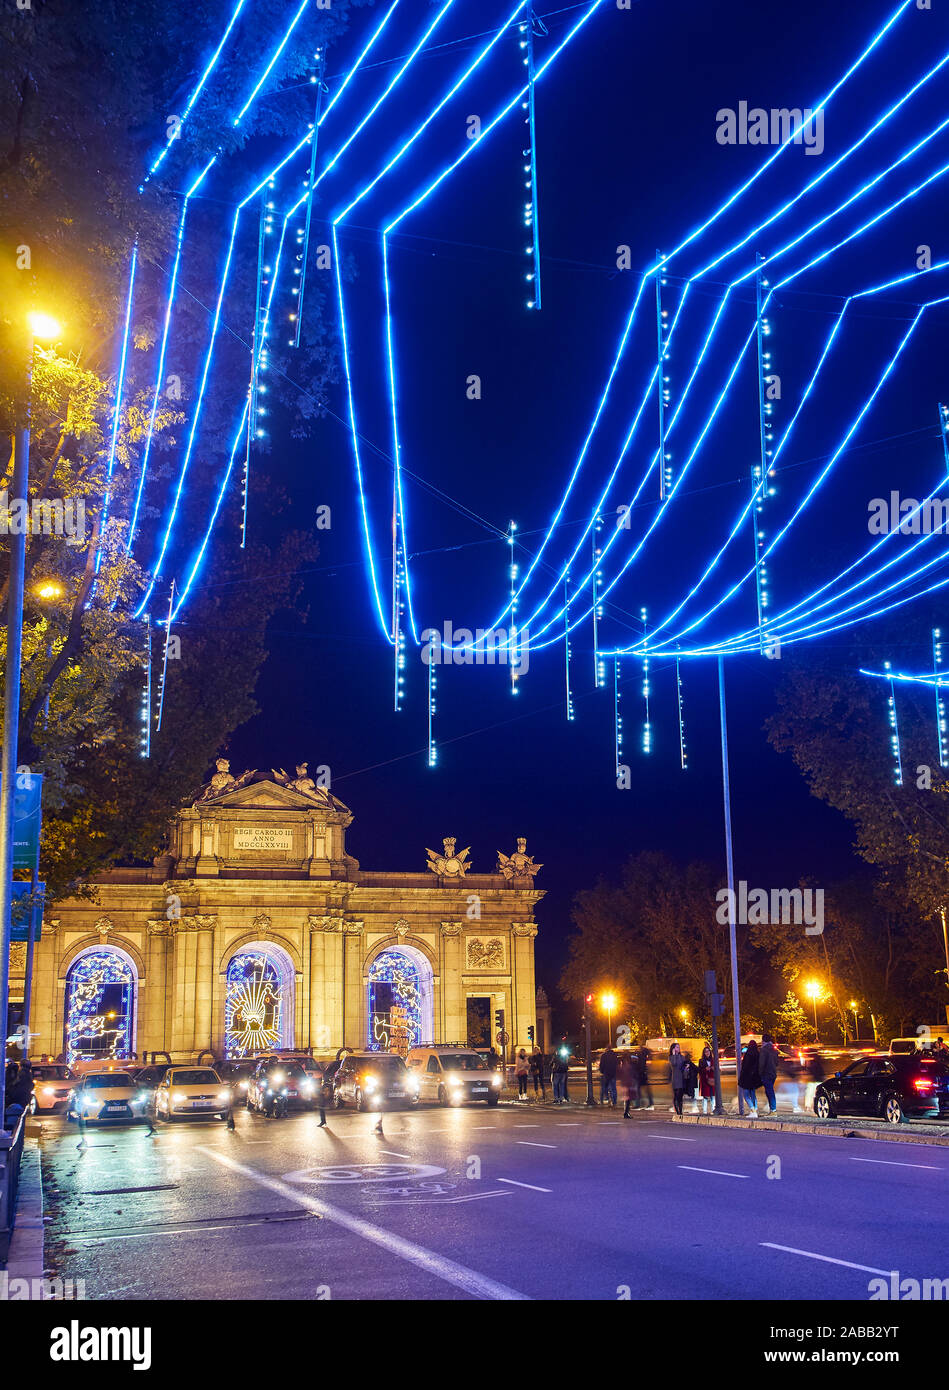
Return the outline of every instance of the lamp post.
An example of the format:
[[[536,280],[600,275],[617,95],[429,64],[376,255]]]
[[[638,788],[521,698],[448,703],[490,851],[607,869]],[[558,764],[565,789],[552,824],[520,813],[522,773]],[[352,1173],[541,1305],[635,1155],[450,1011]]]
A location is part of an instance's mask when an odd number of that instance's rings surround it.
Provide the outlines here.
[[[854,1017],[854,1043],[858,1041],[859,1034],[858,1017],[858,1004],[856,1000],[850,1001],[848,1006]]]
[[[814,1013],[815,1041],[819,1041],[819,1032],[817,1014],[817,1003],[822,991],[821,987],[818,981],[814,980],[809,980],[805,987],[805,992],[812,1001],[813,1005]]]
[[[601,999],[601,1006],[607,1012],[608,1024],[608,1044],[611,1048],[613,1044],[612,1025],[612,1015],[617,1003],[616,996],[611,993],[605,993]]]
[[[0,1132],[5,1132],[5,1065],[8,1022],[13,860],[13,822],[21,675],[23,606],[26,544],[26,528],[24,524],[11,534],[6,627],[6,660],[3,728],[0,775],[0,1026],[3,1038],[3,1064],[0,1068]],[[33,313],[27,320],[23,398],[16,406],[13,470],[11,484],[12,500],[29,503],[29,460],[34,340],[56,338],[60,330],[57,322],[45,314]]]

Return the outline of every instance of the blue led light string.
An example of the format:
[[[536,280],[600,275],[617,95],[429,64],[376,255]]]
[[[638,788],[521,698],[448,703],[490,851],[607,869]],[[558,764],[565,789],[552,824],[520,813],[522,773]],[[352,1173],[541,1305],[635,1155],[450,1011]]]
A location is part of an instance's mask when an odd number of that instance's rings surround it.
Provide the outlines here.
[[[572,647],[570,636],[569,607],[569,574],[564,579],[564,631],[563,635],[564,649],[565,693],[565,709],[567,722],[572,722],[575,716],[571,680],[571,668]]]
[[[762,294],[763,286],[762,266],[765,258],[758,253],[756,257],[755,291],[756,297],[756,335],[759,460],[752,470],[752,489],[756,498],[753,514],[752,528],[754,539],[756,590],[759,635],[762,652],[765,647],[766,608],[768,603],[766,566],[761,554],[761,546],[764,536],[762,527],[764,500],[770,489],[768,480],[772,471],[765,408],[765,376],[768,369],[764,338],[768,321],[764,315]]]
[[[145,676],[141,712],[141,726],[140,753],[143,758],[150,758],[151,728],[152,683],[152,651],[150,617],[146,614],[145,623]]]
[[[174,605],[175,583],[173,578],[170,588],[168,615],[166,621],[166,628],[161,672],[158,695],[158,707],[156,719],[156,732],[161,730],[162,717],[165,692],[171,635],[172,617]]]
[[[324,75],[325,67],[325,51],[321,48],[316,54],[319,64],[317,74],[317,95],[312,126],[311,157],[307,186],[305,222],[301,248],[296,258],[301,262],[296,312],[296,327],[293,344],[295,348],[299,348],[301,339],[303,312],[308,262],[316,163],[319,143],[318,139],[322,98],[325,87]]]
[[[592,615],[594,678],[595,689],[603,687],[606,682],[605,666],[599,651],[599,622],[603,615],[603,610],[599,598],[599,587],[602,580],[602,572],[599,566],[600,547],[599,536],[603,526],[603,518],[597,515],[592,535],[593,587]]]
[[[665,422],[665,412],[669,401],[668,374],[666,369],[667,355],[664,319],[669,311],[662,308],[662,286],[668,282],[664,274],[656,273],[655,280],[657,331],[657,363],[659,442],[659,495],[661,500],[665,498],[670,481]],[[662,261],[661,252],[657,252],[657,260]]]
[[[238,114],[233,120],[233,128],[238,127],[244,116],[253,103],[283,51],[299,21],[309,5],[309,0],[303,0],[300,5],[277,48],[272,55],[259,80]]]
[[[938,407],[939,417],[940,436],[942,444],[946,468],[947,476],[949,476],[949,408],[940,403]]]
[[[518,568],[515,557],[515,541],[516,523],[512,520],[507,531],[506,540],[509,550],[508,574],[509,582],[509,610],[511,621],[510,631],[509,664],[512,695],[518,692],[515,654],[518,646],[517,613],[518,609],[517,594],[517,586]]]
[[[149,169],[139,190],[140,192],[161,166],[181,132],[194,104],[216,65],[229,36],[247,0],[239,0],[215,52],[203,72],[187,103],[175,133],[169,140]]]
[[[651,691],[650,682],[650,661],[648,653],[647,610],[643,607],[640,613],[644,630],[642,642],[643,646],[642,665],[642,692],[644,704],[644,721],[642,731],[642,750],[644,754],[650,754],[652,750],[652,732],[649,709],[649,699]]]
[[[248,392],[248,422],[242,484],[241,550],[246,548],[249,498],[249,484],[252,444],[258,433],[259,379],[263,349],[262,297],[264,281],[266,236],[272,228],[272,207],[266,191],[261,196],[258,231],[258,246],[254,320],[251,344],[251,371]]]
[[[132,307],[138,255],[138,243],[136,239],[131,259],[120,360],[117,377],[110,443],[106,474],[106,480],[95,560],[95,575],[99,574],[102,557],[102,548],[105,537],[111,501],[111,486],[116,456],[129,344]]]
[[[939,764],[941,768],[949,767],[949,748],[947,748],[947,731],[945,705],[941,692],[942,680],[942,647],[941,630],[935,627],[932,631],[933,673],[935,700],[936,729]]]
[[[891,731],[890,742],[894,765],[894,781],[897,786],[903,786],[902,761],[895,693],[895,685],[891,677],[889,681],[888,714],[888,720]],[[883,664],[888,672],[890,669],[890,663],[886,662]]]
[[[518,27],[522,37],[520,47],[527,50],[523,62],[528,68],[528,97],[524,105],[528,113],[524,121],[528,128],[528,150],[524,152],[529,158],[529,164],[524,167],[529,176],[526,185],[530,197],[525,205],[525,225],[531,234],[533,270],[526,277],[532,284],[533,295],[526,307],[540,311],[542,307],[538,183],[536,149],[536,117],[535,100],[536,78],[534,42],[535,36],[545,36],[548,30],[530,6],[526,22]]]
[[[428,740],[427,763],[428,767],[433,769],[437,764],[437,748],[434,732],[434,717],[437,710],[436,699],[436,671],[434,659],[428,662],[428,678],[427,682],[428,692],[427,706],[428,720]]]
[[[620,656],[615,656],[613,660],[613,699],[614,721],[614,753],[615,773],[618,785],[620,779],[623,753],[623,728],[620,704],[621,700],[620,689]]]
[[[683,690],[681,674],[681,662],[677,648],[675,663],[675,671],[680,759],[680,770],[687,770],[687,748],[685,736],[685,729],[683,703]]]

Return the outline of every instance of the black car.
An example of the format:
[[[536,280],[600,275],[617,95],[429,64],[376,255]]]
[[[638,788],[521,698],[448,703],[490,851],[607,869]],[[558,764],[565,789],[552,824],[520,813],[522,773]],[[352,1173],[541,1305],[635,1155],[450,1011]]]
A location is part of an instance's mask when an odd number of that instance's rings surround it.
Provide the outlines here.
[[[845,1069],[826,1079],[816,1088],[813,1108],[820,1119],[834,1118],[838,1115],[863,1115],[883,1118],[894,1125],[912,1117],[936,1117],[949,1113],[949,1067],[934,1059],[917,1053],[909,1056],[879,1055],[858,1059]]]
[[[234,1105],[246,1105],[249,1084],[258,1065],[258,1059],[237,1059],[216,1063],[215,1068],[221,1079],[231,1090]]]
[[[171,1062],[151,1065],[135,1069],[132,1074],[137,1085],[150,1093],[149,1109],[154,1109],[155,1092],[172,1064]]]
[[[303,1067],[299,1061],[270,1058],[259,1062],[248,1081],[246,1104],[248,1111],[267,1112],[270,1092],[276,1089],[285,1090],[289,1110],[314,1109],[319,1105],[320,1084],[321,1078]]]

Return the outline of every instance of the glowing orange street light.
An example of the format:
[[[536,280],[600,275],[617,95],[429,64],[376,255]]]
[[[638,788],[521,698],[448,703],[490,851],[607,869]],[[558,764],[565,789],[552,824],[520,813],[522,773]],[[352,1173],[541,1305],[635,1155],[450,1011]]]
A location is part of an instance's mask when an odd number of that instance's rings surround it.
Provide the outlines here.
[[[35,595],[42,600],[50,601],[64,597],[65,592],[65,588],[59,580],[53,579],[46,579],[37,583],[34,590]]]
[[[612,1046],[612,1013],[616,1007],[617,1001],[616,996],[612,993],[607,992],[601,998],[600,1003],[602,1009],[607,1012],[608,1018],[608,1041],[610,1046]]]
[[[34,338],[46,341],[54,340],[61,336],[62,329],[60,323],[50,315],[43,312],[31,312],[28,317],[28,323],[32,334]]]
[[[818,1034],[817,1007],[818,999],[823,998],[823,988],[819,981],[813,979],[806,982],[804,989],[806,994],[813,1001],[814,1014],[815,1040],[817,1040]]]

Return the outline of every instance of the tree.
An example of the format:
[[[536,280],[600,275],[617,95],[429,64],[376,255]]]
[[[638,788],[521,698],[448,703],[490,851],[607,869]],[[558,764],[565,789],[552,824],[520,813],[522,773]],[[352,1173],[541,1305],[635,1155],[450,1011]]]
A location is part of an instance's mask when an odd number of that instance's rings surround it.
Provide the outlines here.
[[[809,1022],[800,1001],[792,990],[788,990],[784,1003],[779,1008],[774,1010],[775,1029],[779,1036],[787,1038],[791,1044],[800,1044],[811,1040],[814,1034],[813,1026]]]

